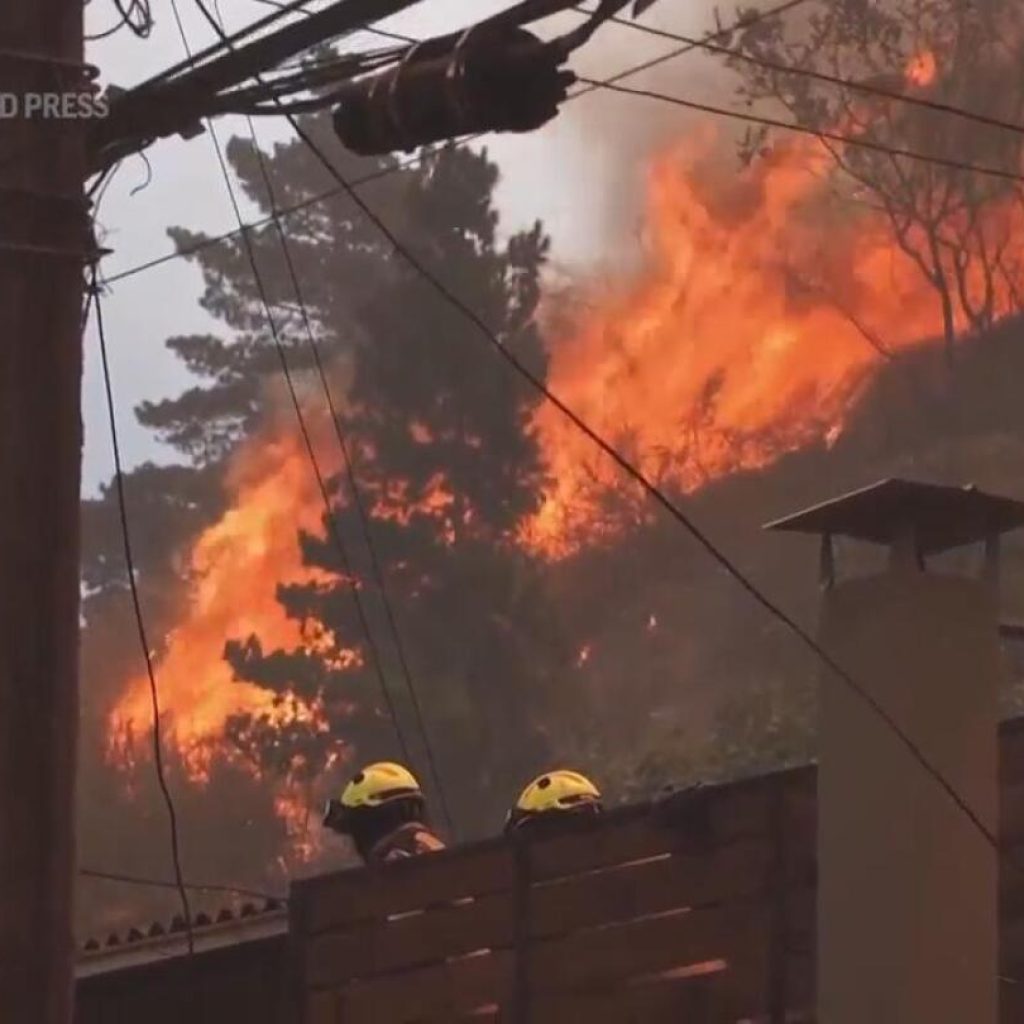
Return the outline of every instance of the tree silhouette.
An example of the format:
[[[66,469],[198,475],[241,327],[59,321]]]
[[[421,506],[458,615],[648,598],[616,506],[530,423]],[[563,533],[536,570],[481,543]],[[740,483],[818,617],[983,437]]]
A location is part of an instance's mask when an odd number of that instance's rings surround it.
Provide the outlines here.
[[[546,604],[543,573],[515,544],[516,524],[537,505],[544,474],[529,424],[536,398],[481,342],[476,328],[394,253],[353,205],[340,198],[302,210],[287,220],[290,249],[327,375],[373,546],[371,550],[312,364],[301,311],[273,224],[249,234],[284,348],[325,469],[334,518],[301,538],[304,562],[318,574],[316,584],[284,586],[278,594],[286,613],[322,640],[295,650],[267,650],[259,636],[229,638],[226,653],[240,679],[323,706],[329,730],[295,723],[284,732],[270,721],[241,717],[231,722],[231,737],[249,758],[271,769],[319,779],[347,748],[360,757],[402,757],[378,677],[383,673],[413,760],[428,784],[423,743],[388,619],[393,615],[448,795],[461,825],[471,832],[491,827],[525,773],[538,765],[557,690],[550,680],[562,656],[557,619]],[[417,255],[453,286],[517,355],[543,376],[546,356],[534,319],[548,244],[539,224],[502,240],[492,197],[498,171],[485,154],[450,147],[375,182],[371,198]],[[238,240],[196,253],[207,283],[203,305],[237,335],[232,343],[210,336],[168,342],[202,382],[179,398],[142,406],[140,419],[200,465],[217,464],[261,423],[288,423],[276,380],[279,366],[244,245]],[[251,143],[235,140],[228,151],[247,193],[266,213],[327,189],[322,172],[301,144],[278,146],[267,162],[271,196]],[[307,125],[349,173],[373,173],[389,165],[347,162],[330,140],[322,118]],[[351,589],[356,584],[374,643],[365,638]],[[202,238],[175,231],[178,245],[193,246]],[[339,537],[350,565],[346,572],[338,550]],[[390,611],[377,584],[377,569],[382,576]]]
[[[806,18],[764,19],[738,33],[731,45],[754,62],[735,57],[726,61],[741,76],[740,97],[750,106],[767,101],[782,104],[796,123],[812,130],[840,132],[880,147],[909,151],[942,161],[1020,172],[1023,141],[1020,133],[863,91],[782,69],[789,68],[855,81],[888,92],[964,109],[1017,125],[1024,113],[1024,94],[1017,72],[1024,54],[1024,10],[1012,0],[967,5],[954,0],[885,0],[879,3],[839,0],[816,8]],[[884,151],[822,140],[841,173],[836,188],[842,201],[872,205],[885,214],[897,242],[934,289],[941,307],[947,358],[951,361],[958,332],[987,329],[998,314],[1022,308],[1018,288],[1022,254],[1005,207],[1019,205],[1022,193],[1016,181],[889,154]],[[749,160],[767,144],[768,129],[748,133],[740,152]]]

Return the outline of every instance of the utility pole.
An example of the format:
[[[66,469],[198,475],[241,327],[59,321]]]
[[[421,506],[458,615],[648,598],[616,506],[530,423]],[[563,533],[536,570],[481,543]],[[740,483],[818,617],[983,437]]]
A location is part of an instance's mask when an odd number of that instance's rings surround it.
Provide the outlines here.
[[[73,1004],[73,900],[79,586],[80,393],[82,362],[80,323],[88,233],[83,195],[85,122],[60,105],[62,98],[88,91],[83,68],[83,5],[81,0],[0,0],[0,1018],[27,1024],[70,1024]]]

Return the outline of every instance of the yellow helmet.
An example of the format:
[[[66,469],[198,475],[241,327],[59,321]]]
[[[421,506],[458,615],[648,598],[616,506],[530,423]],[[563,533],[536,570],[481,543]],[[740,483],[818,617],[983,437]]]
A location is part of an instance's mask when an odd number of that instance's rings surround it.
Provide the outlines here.
[[[322,823],[338,832],[347,832],[351,822],[351,812],[364,808],[376,808],[400,799],[423,798],[422,790],[415,776],[404,766],[389,762],[378,762],[365,767],[353,777],[342,792],[340,800],[329,800]]]
[[[367,766],[354,776],[345,788],[341,796],[341,804],[349,808],[378,806],[391,800],[412,796],[422,796],[422,790],[415,776],[404,766],[389,762],[379,762]]]
[[[556,770],[542,775],[535,779],[523,790],[508,817],[507,827],[515,828],[523,822],[552,812],[601,811],[601,793],[591,780],[579,773],[567,770]]]

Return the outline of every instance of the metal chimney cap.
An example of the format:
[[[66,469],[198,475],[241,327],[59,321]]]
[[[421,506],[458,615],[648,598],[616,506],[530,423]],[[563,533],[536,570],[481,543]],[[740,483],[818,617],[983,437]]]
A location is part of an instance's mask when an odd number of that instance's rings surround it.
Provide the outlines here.
[[[970,485],[961,488],[897,479],[887,479],[767,524],[765,529],[833,536],[844,536],[891,546],[911,532],[916,538],[917,548],[923,556],[985,540],[1024,526],[1024,502],[987,494]]]

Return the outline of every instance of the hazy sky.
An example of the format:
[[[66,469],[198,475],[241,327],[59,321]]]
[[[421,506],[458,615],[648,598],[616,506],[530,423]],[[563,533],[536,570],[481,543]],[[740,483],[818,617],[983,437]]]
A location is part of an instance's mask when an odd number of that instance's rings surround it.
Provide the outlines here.
[[[639,245],[639,213],[645,157],[653,147],[686,130],[684,111],[652,101],[600,91],[570,104],[554,122],[532,135],[495,137],[485,141],[503,170],[498,198],[506,231],[540,218],[553,236],[554,260],[585,272],[587,265],[617,263]],[[116,284],[103,303],[121,440],[126,465],[170,456],[136,423],[132,409],[140,401],[178,393],[189,379],[163,344],[172,335],[221,330],[197,305],[202,282],[198,269],[180,258]],[[146,189],[131,193],[147,181],[148,172],[141,158],[127,159],[105,195],[100,215],[112,253],[102,267],[107,276],[172,250],[166,228],[177,225],[214,235],[237,227],[209,136],[164,140],[148,150],[153,177]],[[185,57],[168,0],[151,0],[156,24],[150,38],[141,41],[126,30],[88,46],[88,59],[101,69],[101,81],[128,87]],[[85,444],[83,490],[90,495],[112,474],[110,443],[95,331],[87,329],[84,393]],[[610,24],[575,58],[574,67],[582,74],[604,77],[680,45]],[[510,0],[423,0],[414,11],[383,24],[416,37],[444,32],[508,5]],[[723,81],[708,59],[691,53],[631,81],[683,95],[706,96]],[[644,20],[685,34],[698,35],[712,27],[708,0],[663,0]],[[264,16],[270,9],[256,0],[221,0],[221,10],[230,31]],[[193,51],[216,40],[192,0],[177,0]],[[96,34],[114,25],[116,13],[111,0],[91,0],[87,8],[87,33]],[[290,136],[284,119],[261,118],[257,127],[263,144]],[[224,118],[216,123],[221,140],[248,132],[242,119]],[[364,36],[353,38],[353,45],[373,42]],[[315,0],[309,7],[324,7],[326,0]],[[243,205],[246,218],[255,211]]]

